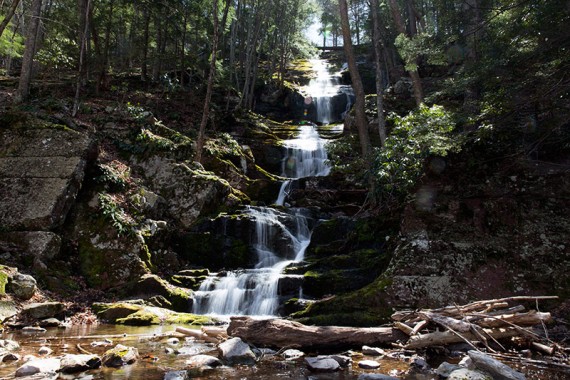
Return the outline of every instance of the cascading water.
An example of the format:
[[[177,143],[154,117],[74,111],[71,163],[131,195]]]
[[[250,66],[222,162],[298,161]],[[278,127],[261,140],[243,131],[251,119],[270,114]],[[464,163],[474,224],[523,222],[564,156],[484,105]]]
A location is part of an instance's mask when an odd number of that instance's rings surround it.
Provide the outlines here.
[[[279,282],[282,272],[290,263],[303,261],[305,251],[310,242],[309,220],[302,209],[290,209],[286,212],[267,207],[256,207],[250,206],[244,210],[255,225],[255,231],[251,244],[257,255],[257,263],[253,269],[228,272],[224,277],[213,274],[206,279],[195,293],[193,311],[198,314],[274,316],[278,313],[279,303]],[[328,165],[324,139],[320,137],[314,124],[300,125],[297,138],[283,141],[286,152],[282,165],[282,176],[287,177],[280,190],[276,204],[283,205],[289,188],[294,179],[313,176],[327,176],[330,170]],[[321,60],[316,62],[317,71],[329,79],[317,79],[319,94],[329,94],[330,76]],[[321,122],[330,121],[325,104],[319,112],[323,112]]]

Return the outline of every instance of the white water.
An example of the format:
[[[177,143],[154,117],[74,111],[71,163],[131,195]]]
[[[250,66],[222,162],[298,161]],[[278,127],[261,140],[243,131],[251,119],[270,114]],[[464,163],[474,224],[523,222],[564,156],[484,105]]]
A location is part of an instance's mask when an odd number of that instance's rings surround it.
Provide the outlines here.
[[[218,277],[214,274],[208,277],[194,294],[193,313],[206,314],[221,316],[236,315],[271,316],[277,315],[279,304],[279,280],[283,271],[290,263],[303,261],[305,251],[310,242],[310,231],[307,218],[300,209],[290,209],[288,213],[265,207],[247,207],[246,212],[255,223],[255,232],[252,245],[257,255],[257,263],[254,269],[228,272],[225,277]],[[327,176],[330,171],[327,161],[325,142],[318,134],[314,125],[301,125],[296,138],[284,141],[286,153],[282,163],[282,176],[289,178],[281,187],[276,204],[283,206],[293,179],[315,176]],[[316,61],[315,66],[318,73],[312,93],[317,99],[319,113],[323,112],[321,121],[326,124],[330,119],[330,97],[338,93],[338,88],[330,89],[333,84],[323,61]],[[302,296],[302,288],[298,292]]]
[[[346,113],[350,108],[352,104],[351,97],[354,96],[351,86],[344,86],[340,84],[340,73],[331,73],[328,63],[323,60],[315,59],[310,61],[315,72],[315,76],[304,89],[308,96],[307,104],[314,103],[316,110],[316,121],[323,124],[327,124],[339,120],[333,109],[332,102],[332,98],[340,94],[345,94],[347,101],[347,106],[341,117],[343,118]]]

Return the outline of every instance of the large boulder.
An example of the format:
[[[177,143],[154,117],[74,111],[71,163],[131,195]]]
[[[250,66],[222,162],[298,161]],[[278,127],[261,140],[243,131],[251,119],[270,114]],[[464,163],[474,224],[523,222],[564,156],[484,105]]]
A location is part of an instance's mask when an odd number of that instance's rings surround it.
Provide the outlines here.
[[[3,262],[8,263],[13,266],[31,268],[35,273],[46,272],[48,261],[52,259],[60,252],[61,244],[61,240],[60,236],[52,232],[44,231],[16,231],[0,233],[0,250],[3,254]]]
[[[23,229],[30,230],[51,230],[62,225],[72,205],[81,186],[88,157],[95,150],[91,139],[88,135],[67,129],[43,128],[19,128],[17,129],[1,129],[0,134],[0,210],[1,229],[7,230]]]
[[[170,217],[178,223],[182,228],[189,228],[197,221],[200,216],[213,212],[223,205],[232,206],[239,204],[242,198],[247,198],[243,194],[232,188],[228,182],[212,173],[199,168],[193,168],[185,163],[180,163],[168,158],[157,156],[153,156],[147,159],[134,164],[151,185],[151,190],[162,197],[168,200],[167,211]]]
[[[37,289],[37,282],[34,277],[21,273],[17,273],[13,275],[8,284],[10,291],[18,298],[22,300],[27,300],[31,299],[34,295]]]
[[[101,358],[96,355],[83,354],[79,355],[69,354],[65,354],[61,359],[61,373],[73,373],[87,371],[87,370],[99,368],[101,365]]]
[[[58,302],[46,302],[42,303],[34,303],[28,304],[23,307],[22,314],[26,317],[36,319],[44,319],[48,318],[61,316],[64,311],[65,307],[64,303]]]
[[[103,365],[109,367],[121,367],[127,365],[132,364],[138,360],[139,354],[137,348],[132,347],[128,347],[120,344],[117,344],[114,348],[107,351],[105,353],[101,360]]]

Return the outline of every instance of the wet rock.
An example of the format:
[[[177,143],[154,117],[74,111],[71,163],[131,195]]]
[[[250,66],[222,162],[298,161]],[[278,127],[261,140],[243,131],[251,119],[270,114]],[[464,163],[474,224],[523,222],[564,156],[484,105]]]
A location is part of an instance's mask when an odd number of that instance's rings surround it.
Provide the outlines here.
[[[465,356],[463,359],[462,358],[458,364],[461,367],[470,369],[474,369],[475,367],[473,363],[473,361],[469,356]]]
[[[20,349],[20,345],[15,341],[6,339],[0,339],[0,350],[3,351],[16,351]]]
[[[28,300],[32,298],[35,293],[37,289],[37,282],[32,276],[20,273],[16,273],[10,280],[8,284],[8,289],[18,298],[22,300]]]
[[[483,374],[483,373],[465,368],[461,368],[452,372],[447,379],[450,380],[495,380],[491,376]]]
[[[164,350],[165,353],[169,355],[174,355],[178,353],[178,351],[170,347],[166,347]]]
[[[362,348],[362,352],[364,355],[379,356],[385,355],[385,351],[379,348],[375,347],[363,346]]]
[[[40,327],[58,327],[62,326],[62,322],[56,318],[46,318],[48,319],[41,320],[39,323]]]
[[[38,349],[38,354],[42,356],[46,356],[49,355],[54,352],[53,351],[52,349],[46,346],[43,346]]]
[[[349,356],[339,355],[330,355],[330,359],[331,358],[337,361],[341,367],[348,367],[352,361],[352,360]]]
[[[222,357],[222,359],[232,365],[237,364],[242,364],[251,365],[255,364],[255,354],[251,350],[248,344],[244,342],[239,338],[236,337],[228,340],[218,345],[218,349]]]
[[[332,372],[336,371],[340,369],[340,364],[334,359],[330,357],[326,356],[320,356],[318,357],[306,357],[305,360],[308,368],[313,371],[320,372]]]
[[[380,363],[376,361],[372,360],[362,360],[364,361],[359,361],[358,364],[359,367],[365,369],[376,369],[380,367]]]
[[[116,303],[97,303],[93,304],[93,308],[99,318],[106,321],[113,323],[129,325],[144,326],[160,324],[196,324],[200,325],[204,324],[213,323],[215,320],[209,317],[187,313],[183,313],[175,312],[171,310],[137,303],[133,303],[125,301]]]
[[[382,374],[363,374],[359,375],[357,380],[399,380],[400,378]]]
[[[63,303],[59,302],[47,302],[43,303],[34,303],[24,306],[22,313],[25,317],[36,319],[43,319],[60,316],[64,311],[65,307]]]
[[[488,373],[496,380],[523,380],[527,378],[521,373],[515,370],[495,359],[478,351],[473,350],[468,352],[468,354],[472,361],[475,367]]]
[[[460,366],[454,364],[446,363],[448,362],[444,362],[440,364],[440,366],[435,370],[435,374],[442,378],[447,378],[452,372],[461,368]]]
[[[293,349],[287,349],[280,355],[286,360],[294,360],[302,357],[306,354],[305,353],[299,350]]]
[[[26,326],[22,328],[22,332],[25,333],[34,334],[34,333],[38,334],[45,333],[47,330],[45,328],[34,326]]]
[[[102,359],[102,365],[109,367],[119,367],[130,364],[136,362],[139,356],[137,349],[133,347],[129,347],[119,344],[114,347],[114,348],[107,351],[104,355]]]
[[[150,274],[144,274],[133,288],[132,293],[138,295],[160,295],[167,299],[172,305],[173,310],[181,312],[185,312],[189,310],[190,304],[190,298],[191,292],[187,289],[174,286],[170,284],[158,276]]]
[[[16,370],[15,377],[21,377],[33,375],[40,373],[44,374],[49,373],[55,373],[60,370],[61,364],[60,360],[55,358],[48,358],[44,359],[33,359],[27,362],[21,366]]]
[[[21,356],[17,354],[13,353],[3,353],[5,354],[0,354],[1,359],[0,361],[5,363],[6,362],[15,361],[19,361],[21,358]]]
[[[190,367],[201,369],[214,368],[221,366],[222,362],[217,358],[213,356],[209,355],[195,355],[186,361],[186,365]]]
[[[86,371],[92,369],[100,368],[102,361],[99,356],[86,354],[78,355],[66,354],[61,359],[61,373],[73,373]]]
[[[430,366],[423,357],[421,357],[414,355],[411,359],[409,372],[417,374],[428,374],[432,371]]]
[[[189,375],[187,371],[170,371],[165,374],[165,375],[163,380],[186,380],[190,379]]]
[[[176,338],[172,337],[174,338],[170,338],[167,340],[167,344],[174,345],[178,345],[180,342],[181,341],[177,338]]]

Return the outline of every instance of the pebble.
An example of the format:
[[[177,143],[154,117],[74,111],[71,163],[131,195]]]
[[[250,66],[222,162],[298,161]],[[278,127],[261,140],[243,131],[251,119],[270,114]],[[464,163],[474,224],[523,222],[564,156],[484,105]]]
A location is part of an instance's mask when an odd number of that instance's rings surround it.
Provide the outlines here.
[[[380,363],[376,361],[372,360],[364,360],[357,363],[360,368],[367,369],[376,369],[380,367]]]

